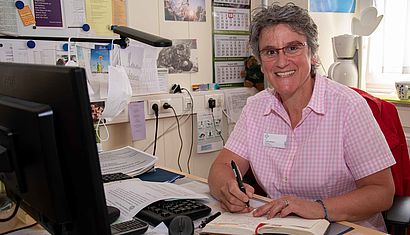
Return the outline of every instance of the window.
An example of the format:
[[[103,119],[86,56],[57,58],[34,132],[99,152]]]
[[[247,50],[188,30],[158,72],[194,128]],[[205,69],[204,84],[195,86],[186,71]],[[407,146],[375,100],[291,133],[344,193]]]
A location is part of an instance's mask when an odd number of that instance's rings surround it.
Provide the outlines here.
[[[376,6],[379,15],[382,14],[384,16],[380,24],[374,33],[369,38],[369,52],[366,81],[366,88],[369,92],[376,93],[394,93],[394,85],[395,81],[410,81],[410,2],[407,0],[375,0]]]

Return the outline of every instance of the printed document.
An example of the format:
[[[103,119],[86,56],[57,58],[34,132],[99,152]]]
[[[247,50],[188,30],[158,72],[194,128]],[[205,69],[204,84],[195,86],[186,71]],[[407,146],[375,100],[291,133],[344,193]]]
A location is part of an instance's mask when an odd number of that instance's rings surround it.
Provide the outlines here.
[[[157,157],[148,153],[139,150],[129,146],[127,146],[122,148],[108,151],[104,151],[99,154],[100,164],[102,175],[116,173],[123,173],[128,175],[132,177],[143,173],[153,168],[155,163],[157,162]]]
[[[121,213],[119,219],[115,222],[121,222],[131,220],[140,210],[154,202],[166,199],[207,199],[209,198],[205,195],[197,193],[178,185],[171,183],[163,182],[152,182],[142,181],[138,179],[127,179],[129,180],[117,181],[104,184],[104,187],[107,205],[113,206],[119,209]]]

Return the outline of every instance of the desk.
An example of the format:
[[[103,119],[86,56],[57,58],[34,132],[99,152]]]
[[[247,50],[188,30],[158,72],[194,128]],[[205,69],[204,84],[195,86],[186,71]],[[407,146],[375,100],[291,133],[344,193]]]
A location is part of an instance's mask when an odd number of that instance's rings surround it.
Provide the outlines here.
[[[345,221],[341,222],[338,222],[341,224],[352,227],[355,229],[345,234],[358,235],[383,235],[387,234],[382,232],[365,227],[364,227],[350,222]],[[180,174],[184,175],[188,178],[193,180],[202,182],[207,183],[207,180],[201,177],[196,176],[174,170],[169,168],[164,167],[160,167],[162,168]],[[264,197],[257,195],[255,195],[255,199],[257,199],[263,201],[269,201],[269,198]]]
[[[350,222],[340,222],[340,223],[354,228],[355,229],[351,231],[346,234],[357,235],[382,235],[386,233],[379,232]],[[33,221],[29,219],[25,219],[25,221],[22,221],[18,219],[20,218],[15,218],[7,225],[3,225],[0,229],[0,233],[1,233],[27,225],[32,224]],[[185,177],[191,180],[200,182],[207,183],[207,180],[201,177],[196,176],[181,172],[171,169],[165,167],[161,167],[161,168],[180,174],[185,175]],[[267,201],[270,199],[265,197],[264,197],[256,195],[255,194],[255,198],[262,201]],[[33,229],[38,230],[39,230],[41,226],[37,226]]]

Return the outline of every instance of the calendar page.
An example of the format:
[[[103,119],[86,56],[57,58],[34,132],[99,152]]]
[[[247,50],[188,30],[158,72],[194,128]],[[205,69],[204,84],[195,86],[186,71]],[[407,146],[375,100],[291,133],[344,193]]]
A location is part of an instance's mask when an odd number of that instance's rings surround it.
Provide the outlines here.
[[[245,70],[244,61],[216,61],[215,64],[215,79],[216,83],[222,84],[231,83],[243,83],[245,78],[241,76],[241,71]]]
[[[213,58],[214,82],[219,84],[223,87],[234,86],[243,86],[245,78],[241,75],[245,69],[245,60],[251,55],[249,47],[249,31],[251,10],[250,10],[251,0],[214,0],[213,3],[212,13],[213,17]]]
[[[214,35],[214,53],[215,57],[248,57],[249,55],[248,45],[249,37],[248,35]]]

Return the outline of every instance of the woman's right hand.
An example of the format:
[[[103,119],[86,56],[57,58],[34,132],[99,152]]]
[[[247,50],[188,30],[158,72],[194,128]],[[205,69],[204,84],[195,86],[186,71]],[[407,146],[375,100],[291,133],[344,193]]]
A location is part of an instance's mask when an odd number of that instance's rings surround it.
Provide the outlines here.
[[[239,188],[237,181],[235,179],[231,179],[226,181],[226,182],[220,189],[220,195],[219,199],[221,204],[221,207],[225,210],[232,212],[247,213],[253,210],[253,208],[247,206],[247,202],[253,197],[254,192],[254,188],[248,184],[244,183],[245,191],[246,189],[246,194],[242,192]]]

